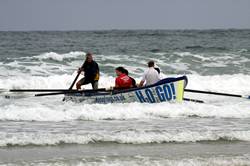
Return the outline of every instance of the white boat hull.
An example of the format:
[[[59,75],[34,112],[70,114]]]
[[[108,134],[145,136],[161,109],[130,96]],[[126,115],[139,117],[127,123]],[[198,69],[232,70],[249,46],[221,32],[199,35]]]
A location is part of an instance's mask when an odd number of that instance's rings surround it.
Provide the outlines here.
[[[83,102],[86,103],[92,104],[99,103],[97,104],[118,103],[129,103],[133,102],[148,103],[172,102],[179,102],[183,101],[184,87],[187,83],[187,78],[188,77],[184,76],[182,77],[174,78],[170,78],[164,79],[157,83],[156,84],[145,87],[139,88],[134,88],[123,90],[116,91],[118,90],[107,92],[108,91],[102,92],[80,93],[66,94],[65,97],[65,101]]]

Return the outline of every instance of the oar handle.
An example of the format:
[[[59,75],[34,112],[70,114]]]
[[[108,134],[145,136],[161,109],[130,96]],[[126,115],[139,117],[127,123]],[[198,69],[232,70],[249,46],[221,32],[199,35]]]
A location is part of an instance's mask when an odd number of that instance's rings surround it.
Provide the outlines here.
[[[70,91],[72,89],[78,78],[80,74],[80,72],[78,72],[78,73],[71,85],[69,89]]]
[[[71,85],[69,89],[70,91],[72,89],[77,80],[80,75],[81,71],[78,71],[78,73]],[[85,62],[84,62],[81,67],[82,69],[83,67]]]

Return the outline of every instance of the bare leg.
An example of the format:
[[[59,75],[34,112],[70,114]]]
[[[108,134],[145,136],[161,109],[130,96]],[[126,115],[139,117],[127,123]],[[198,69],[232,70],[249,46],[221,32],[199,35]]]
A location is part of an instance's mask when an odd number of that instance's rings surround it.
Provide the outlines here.
[[[92,87],[94,90],[98,89],[98,81],[94,81],[93,83],[92,81]]]
[[[77,90],[81,89],[81,81],[78,81],[76,84],[76,88]]]
[[[85,78],[83,78],[79,80],[76,84],[76,88],[77,90],[81,89],[81,86],[87,83],[85,83]]]

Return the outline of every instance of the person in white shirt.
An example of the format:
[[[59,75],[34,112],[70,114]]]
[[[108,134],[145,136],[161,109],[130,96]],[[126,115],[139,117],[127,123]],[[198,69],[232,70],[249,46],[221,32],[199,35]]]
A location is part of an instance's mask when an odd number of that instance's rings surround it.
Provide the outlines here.
[[[158,72],[154,67],[155,65],[154,66],[154,61],[150,61],[149,60],[148,65],[149,68],[145,71],[141,81],[139,85],[139,87],[142,87],[146,81],[146,85],[145,83],[146,86],[154,84],[159,81],[160,81],[160,76]]]

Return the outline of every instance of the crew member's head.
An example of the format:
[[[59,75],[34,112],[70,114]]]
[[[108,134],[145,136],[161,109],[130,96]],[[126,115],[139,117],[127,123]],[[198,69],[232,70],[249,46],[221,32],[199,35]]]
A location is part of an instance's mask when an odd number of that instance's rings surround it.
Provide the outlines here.
[[[148,67],[154,67],[154,60],[153,62],[152,60],[148,62]]]
[[[117,67],[115,70],[117,76],[121,76],[119,75],[124,74],[124,70],[126,70],[122,67]]]
[[[93,61],[93,58],[92,53],[88,52],[86,55],[86,61],[89,63]]]
[[[124,68],[123,70],[123,74],[128,75],[129,74],[128,70]]]

